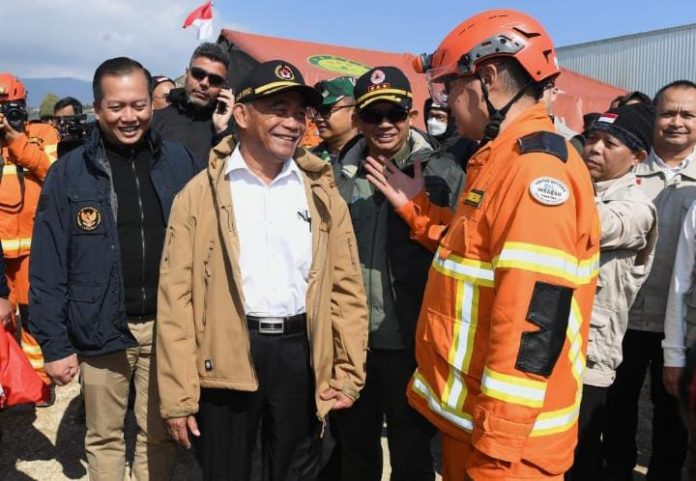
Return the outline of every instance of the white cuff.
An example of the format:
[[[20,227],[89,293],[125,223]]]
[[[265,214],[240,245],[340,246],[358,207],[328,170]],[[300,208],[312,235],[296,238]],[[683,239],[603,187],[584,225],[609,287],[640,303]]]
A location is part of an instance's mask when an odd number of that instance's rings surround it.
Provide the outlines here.
[[[683,347],[670,346],[666,346],[663,340],[664,366],[667,367],[685,367],[686,363],[686,349]]]

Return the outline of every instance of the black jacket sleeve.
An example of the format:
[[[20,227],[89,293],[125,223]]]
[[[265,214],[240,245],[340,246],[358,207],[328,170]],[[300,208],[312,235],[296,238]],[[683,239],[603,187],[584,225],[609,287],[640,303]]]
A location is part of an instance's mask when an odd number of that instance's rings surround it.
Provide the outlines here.
[[[5,275],[5,269],[4,256],[1,241],[0,244],[0,298],[8,299],[10,293],[9,289]]]
[[[30,317],[28,325],[30,331],[40,343],[45,360],[49,362],[62,359],[75,352],[69,338],[67,324],[68,292],[68,259],[69,224],[66,214],[69,207],[59,164],[55,164],[50,170],[45,180],[35,218],[30,259]]]

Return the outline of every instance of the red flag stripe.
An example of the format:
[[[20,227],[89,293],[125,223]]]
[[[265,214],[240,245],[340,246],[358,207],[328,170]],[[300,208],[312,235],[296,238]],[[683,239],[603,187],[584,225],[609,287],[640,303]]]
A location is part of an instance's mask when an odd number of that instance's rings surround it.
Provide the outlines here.
[[[200,6],[190,13],[185,20],[183,26],[185,28],[192,25],[195,20],[211,20],[213,17],[212,7],[212,3],[213,2],[209,1],[204,4]]]

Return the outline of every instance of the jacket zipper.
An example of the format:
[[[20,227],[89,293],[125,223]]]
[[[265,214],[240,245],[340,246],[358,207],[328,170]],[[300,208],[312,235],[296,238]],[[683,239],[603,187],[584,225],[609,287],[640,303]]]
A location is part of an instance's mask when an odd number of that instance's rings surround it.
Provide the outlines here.
[[[321,293],[325,276],[323,267],[326,262],[326,253],[328,249],[323,249],[322,245],[326,234],[324,229],[322,229],[321,215],[317,207],[317,211],[320,217],[319,222],[319,230],[317,242],[317,255],[313,260],[313,265],[318,266],[318,272],[316,286],[316,293],[311,318],[308,319],[307,332],[309,351],[310,363],[316,384],[318,381],[314,367],[313,355],[314,351],[312,341],[312,323],[318,319]],[[322,438],[325,428],[325,420],[317,410],[317,418],[322,425],[320,435]],[[322,208],[327,207],[322,203]],[[315,193],[313,196],[317,197]]]
[[[144,210],[142,202],[141,186],[135,165],[135,157],[131,161],[131,167],[134,174],[140,214],[140,220],[141,248],[142,249],[141,256],[142,261],[141,264],[141,289],[142,299],[141,314],[145,314],[146,298],[145,282],[146,258],[146,243],[144,229]]]

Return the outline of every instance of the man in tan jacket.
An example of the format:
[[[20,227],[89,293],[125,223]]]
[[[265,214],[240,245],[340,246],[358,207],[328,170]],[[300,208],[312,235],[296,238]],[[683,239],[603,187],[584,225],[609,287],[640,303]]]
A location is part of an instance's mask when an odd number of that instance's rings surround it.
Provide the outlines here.
[[[233,111],[241,140],[235,148],[230,136],[212,150],[207,171],[194,178],[174,201],[162,260],[158,310],[157,347],[162,416],[166,419],[173,439],[190,448],[189,431],[197,438],[196,451],[203,468],[203,480],[248,480],[257,430],[261,424],[264,478],[273,481],[315,480],[319,465],[320,435],[328,411],[351,407],[364,383],[367,330],[367,313],[353,230],[345,203],[334,186],[329,164],[297,147],[306,127],[306,106],[317,106],[322,98],[317,91],[305,85],[299,70],[285,61],[271,61],[258,65],[241,81]]]
[[[584,159],[595,183],[596,196],[595,200],[601,222],[600,273],[590,323],[586,367],[583,380],[583,395],[580,408],[578,445],[576,449],[574,465],[566,479],[574,481],[592,481],[601,479],[602,463],[601,437],[604,427],[607,392],[616,377],[616,371],[622,360],[622,341],[628,326],[628,312],[651,269],[657,240],[657,225],[656,210],[649,197],[642,191],[633,172],[634,167],[646,158],[651,148],[654,118],[653,106],[640,104],[623,106],[602,114],[589,132],[584,150]]]

